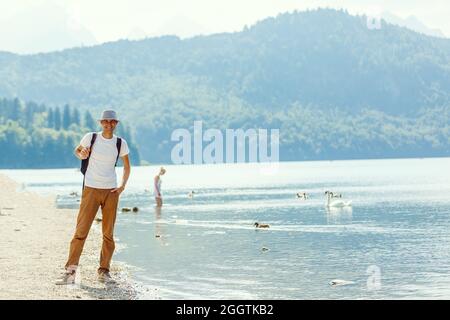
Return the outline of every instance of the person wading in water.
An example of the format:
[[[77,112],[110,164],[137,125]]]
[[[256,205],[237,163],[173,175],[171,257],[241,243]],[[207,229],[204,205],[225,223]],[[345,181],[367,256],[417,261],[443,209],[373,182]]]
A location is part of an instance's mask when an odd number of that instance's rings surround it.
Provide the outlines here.
[[[154,194],[157,208],[158,207],[162,207],[163,203],[161,186],[162,182],[161,176],[162,176],[165,174],[166,170],[162,167],[161,166],[159,173],[154,178]]]

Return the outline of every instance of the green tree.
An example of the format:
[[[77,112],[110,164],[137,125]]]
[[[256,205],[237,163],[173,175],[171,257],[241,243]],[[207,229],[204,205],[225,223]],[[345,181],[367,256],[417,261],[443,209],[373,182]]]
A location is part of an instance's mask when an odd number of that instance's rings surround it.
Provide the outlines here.
[[[63,127],[66,131],[68,129],[72,121],[71,120],[71,113],[70,108],[68,104],[67,103],[64,107],[63,112],[63,117],[62,121]]]
[[[80,114],[77,108],[73,108],[72,123],[77,124],[75,125],[80,126]]]
[[[53,108],[49,108],[47,114],[47,127],[50,128],[54,128],[55,126],[55,121]]]
[[[56,107],[54,111],[54,128],[59,131],[60,129],[61,131],[61,115],[60,108],[58,107]]]
[[[21,110],[22,108],[20,100],[17,98],[16,97],[13,101],[11,113],[9,118],[14,121],[19,121],[22,110]]]
[[[35,103],[31,102],[25,104],[25,125],[26,127],[30,126],[33,122],[33,120],[34,114],[37,108],[37,106]]]
[[[86,110],[84,118],[84,126],[90,130],[93,131],[97,130],[96,129],[96,123],[91,114],[89,111],[90,110]]]

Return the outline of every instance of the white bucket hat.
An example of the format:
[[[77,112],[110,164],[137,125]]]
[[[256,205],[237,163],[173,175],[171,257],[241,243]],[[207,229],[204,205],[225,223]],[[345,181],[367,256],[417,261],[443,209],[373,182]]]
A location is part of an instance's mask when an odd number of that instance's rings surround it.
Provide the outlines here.
[[[99,121],[104,120],[114,120],[119,121],[117,117],[117,115],[115,111],[113,110],[104,110],[100,119],[99,120]]]

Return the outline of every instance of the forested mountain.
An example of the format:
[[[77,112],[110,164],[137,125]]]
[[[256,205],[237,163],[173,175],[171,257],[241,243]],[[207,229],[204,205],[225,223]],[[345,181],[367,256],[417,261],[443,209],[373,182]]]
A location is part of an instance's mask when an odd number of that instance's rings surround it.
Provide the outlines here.
[[[287,13],[263,20],[239,32],[200,36],[184,40],[171,36],[134,41],[123,40],[86,48],[78,48],[45,54],[23,55],[0,53],[0,95],[37,101],[51,106],[69,103],[83,111],[89,108],[98,112],[106,106],[113,106],[131,127],[142,157],[148,161],[169,162],[171,146],[170,135],[175,128],[190,128],[195,120],[203,120],[205,127],[226,128],[280,128],[281,160],[429,156],[449,156],[450,62],[450,40],[426,36],[382,21],[380,29],[368,28],[366,17],[350,15],[344,11],[320,9],[312,11]]]
[[[84,134],[90,131],[98,131],[101,129],[88,110],[81,114],[77,108],[72,108],[67,104],[62,107],[49,108],[45,105],[32,102],[25,103],[16,98],[12,100],[0,99],[0,168],[48,168],[77,167],[81,162],[74,156],[73,151]],[[139,163],[139,154],[132,140],[129,129],[119,125],[117,134],[125,138],[129,144],[130,150],[133,156],[131,158],[134,163]]]

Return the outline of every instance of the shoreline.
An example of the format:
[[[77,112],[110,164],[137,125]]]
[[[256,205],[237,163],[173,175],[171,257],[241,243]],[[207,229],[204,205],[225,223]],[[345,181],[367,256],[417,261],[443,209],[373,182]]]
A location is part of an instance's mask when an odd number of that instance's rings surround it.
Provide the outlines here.
[[[58,209],[55,205],[55,196],[41,196],[29,191],[18,190],[21,185],[3,174],[0,174],[0,184],[2,188],[0,195],[0,223],[2,227],[2,237],[0,237],[0,300],[9,299],[47,299],[54,300],[77,299],[102,299],[123,300],[138,299],[138,293],[135,285],[130,275],[131,268],[124,263],[113,259],[111,269],[111,274],[116,283],[111,285],[106,285],[97,281],[97,270],[102,240],[101,231],[101,225],[94,221],[91,231],[86,241],[80,263],[79,271],[75,285],[65,286],[56,286],[55,282],[63,273],[71,239],[75,230],[78,209]]]

